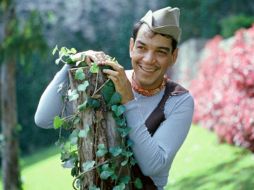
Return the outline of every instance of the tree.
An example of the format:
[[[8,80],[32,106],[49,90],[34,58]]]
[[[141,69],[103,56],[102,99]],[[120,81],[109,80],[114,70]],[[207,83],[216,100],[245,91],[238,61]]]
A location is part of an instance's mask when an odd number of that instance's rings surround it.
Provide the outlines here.
[[[4,190],[16,190],[21,189],[20,172],[18,160],[18,150],[19,144],[17,138],[17,123],[16,100],[16,83],[15,79],[16,65],[16,58],[11,56],[7,56],[8,51],[6,51],[4,56],[3,63],[1,66],[1,110],[2,120],[1,118],[2,132],[4,137],[3,144],[2,158],[3,178]],[[4,15],[5,26],[4,27],[4,40],[11,39],[10,37],[14,35],[14,25],[16,21],[15,14],[15,8],[11,1],[5,1],[1,4],[3,9]]]
[[[0,10],[4,24],[3,26],[4,30],[3,42],[1,43],[0,50],[1,54],[0,58],[1,68],[1,76],[0,80],[1,84],[1,96],[0,94],[1,100],[0,102],[1,106],[1,122],[3,137],[2,163],[3,177],[3,182],[4,190],[18,190],[22,189],[22,186],[20,178],[19,155],[19,150],[18,133],[19,127],[17,119],[16,86],[16,62],[20,59],[29,62],[31,55],[29,47],[33,47],[33,51],[46,47],[39,29],[33,31],[34,23],[26,24],[30,22],[25,23],[23,28],[19,27],[19,22],[16,17],[15,8],[15,0],[2,0],[0,3]],[[37,40],[34,40],[35,36]],[[32,31],[34,32],[27,32]]]

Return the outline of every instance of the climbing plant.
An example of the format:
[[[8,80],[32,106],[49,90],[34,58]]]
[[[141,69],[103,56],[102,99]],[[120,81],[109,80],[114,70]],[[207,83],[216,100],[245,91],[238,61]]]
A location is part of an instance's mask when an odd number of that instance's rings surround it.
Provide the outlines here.
[[[126,123],[124,115],[125,108],[121,103],[121,95],[115,89],[113,82],[104,75],[102,70],[110,66],[100,65],[96,63],[87,64],[85,61],[85,54],[79,53],[73,48],[69,49],[65,47],[59,48],[56,46],[52,54],[58,53],[58,57],[56,60],[56,64],[62,63],[70,65],[69,74],[69,82],[67,85],[61,84],[58,91],[66,91],[63,95],[64,106],[61,116],[54,117],[54,129],[60,129],[58,144],[61,148],[61,160],[64,168],[71,168],[71,174],[74,178],[73,183],[74,190],[80,189],[99,190],[110,189],[117,190],[132,189],[133,186],[136,189],[142,189],[142,184],[140,178],[132,179],[130,169],[136,162],[133,156],[131,149],[132,142],[127,137],[130,130]],[[65,113],[69,104],[74,105],[73,114],[69,115]],[[63,129],[71,131],[69,137],[65,138],[61,135]],[[113,57],[107,57],[117,65],[118,63]]]

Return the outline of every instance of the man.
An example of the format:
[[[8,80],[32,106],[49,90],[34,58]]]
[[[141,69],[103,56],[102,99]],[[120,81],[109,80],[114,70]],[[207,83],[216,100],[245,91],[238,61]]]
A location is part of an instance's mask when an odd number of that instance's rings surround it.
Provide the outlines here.
[[[150,11],[134,26],[133,36],[130,40],[129,52],[133,69],[134,70],[126,72],[122,66],[113,62],[104,60],[102,54],[91,51],[85,52],[88,59],[111,66],[112,69],[104,69],[103,71],[113,82],[117,91],[122,95],[122,103],[126,108],[125,116],[127,120],[127,124],[131,129],[129,137],[133,142],[132,150],[137,161],[138,165],[133,168],[134,174],[140,176],[145,186],[144,189],[157,189],[162,190],[167,183],[169,170],[176,154],[185,139],[190,127],[194,108],[194,104],[192,96],[181,86],[169,80],[165,76],[166,72],[176,61],[178,51],[177,44],[180,38],[181,32],[179,25],[179,18],[180,12],[178,8],[167,7],[154,12]],[[57,92],[58,85],[67,80],[67,74],[68,66],[65,66],[54,78],[41,97],[35,117],[36,124],[42,127],[51,127],[54,116],[59,114],[62,106],[61,97]]]

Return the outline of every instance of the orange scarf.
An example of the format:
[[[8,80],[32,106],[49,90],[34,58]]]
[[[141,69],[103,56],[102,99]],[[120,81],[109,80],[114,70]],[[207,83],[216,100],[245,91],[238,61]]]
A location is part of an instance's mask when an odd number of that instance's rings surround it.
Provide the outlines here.
[[[154,89],[144,89],[137,84],[134,78],[134,73],[132,73],[132,77],[131,84],[132,88],[138,93],[145,96],[152,96],[156,94],[162,90],[165,86],[167,81],[167,77],[164,77],[164,79],[159,87],[158,87]]]

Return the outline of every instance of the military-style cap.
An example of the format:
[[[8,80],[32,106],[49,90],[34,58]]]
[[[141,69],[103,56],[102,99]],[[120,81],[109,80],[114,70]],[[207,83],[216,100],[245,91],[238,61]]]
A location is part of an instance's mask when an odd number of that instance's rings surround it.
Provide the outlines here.
[[[181,31],[181,29],[179,25],[179,20],[180,12],[179,8],[176,8],[166,7],[153,12],[150,9],[146,14],[140,21],[146,23],[149,27],[150,29],[156,33],[167,35],[168,35],[172,36],[178,43],[180,41]]]

